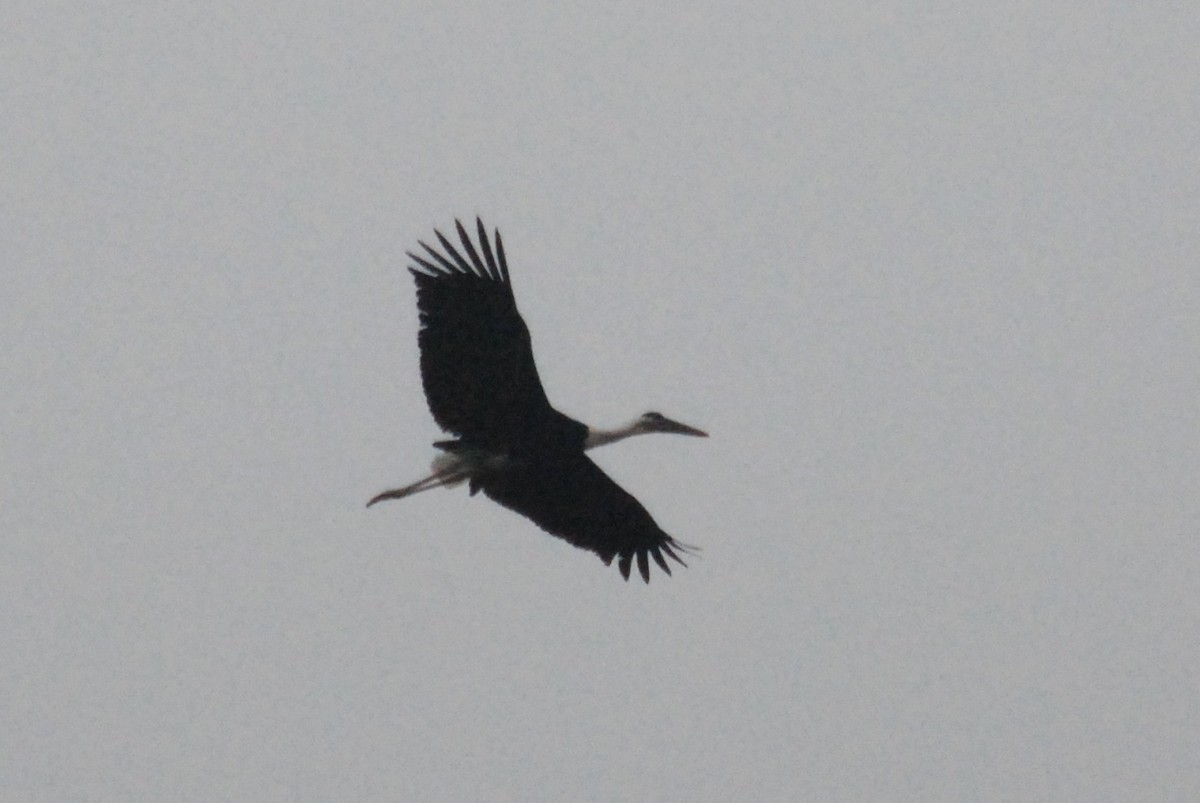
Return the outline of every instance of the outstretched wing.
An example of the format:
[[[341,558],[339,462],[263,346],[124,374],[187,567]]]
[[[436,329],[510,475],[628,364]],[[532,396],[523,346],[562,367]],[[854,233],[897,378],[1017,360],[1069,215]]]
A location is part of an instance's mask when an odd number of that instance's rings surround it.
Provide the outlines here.
[[[505,444],[516,434],[555,414],[546,397],[533,359],[529,332],[516,307],[500,234],[496,231],[494,253],[482,221],[476,219],[481,257],[460,221],[455,221],[465,256],[440,232],[434,231],[442,247],[441,252],[421,241],[427,255],[407,254],[418,265],[409,270],[415,276],[421,329],[419,333],[420,363],[424,391],[433,417],[442,429],[478,443]]]
[[[678,552],[688,553],[691,549],[663,532],[642,505],[581,452],[565,452],[544,460],[516,461],[500,472],[480,476],[474,480],[491,499],[531,520],[544,530],[578,547],[595,552],[608,565],[616,556],[621,574],[628,580],[632,561],[636,556],[639,572],[648,583],[650,557],[669,575],[671,571],[664,555],[685,566]]]

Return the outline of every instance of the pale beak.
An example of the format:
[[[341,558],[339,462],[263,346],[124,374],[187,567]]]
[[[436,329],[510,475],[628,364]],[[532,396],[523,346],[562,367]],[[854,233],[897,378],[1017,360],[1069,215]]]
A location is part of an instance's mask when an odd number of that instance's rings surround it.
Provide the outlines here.
[[[656,424],[655,431],[699,437],[709,437],[706,432],[679,422],[665,418]]]

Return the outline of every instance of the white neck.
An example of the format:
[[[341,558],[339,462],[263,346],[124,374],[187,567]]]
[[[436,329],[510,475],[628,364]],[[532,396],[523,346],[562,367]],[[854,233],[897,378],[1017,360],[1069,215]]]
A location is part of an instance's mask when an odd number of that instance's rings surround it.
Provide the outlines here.
[[[637,434],[641,434],[642,430],[638,426],[640,420],[636,419],[620,427],[613,429],[606,429],[588,428],[588,433],[585,439],[584,446],[585,450],[615,442]]]

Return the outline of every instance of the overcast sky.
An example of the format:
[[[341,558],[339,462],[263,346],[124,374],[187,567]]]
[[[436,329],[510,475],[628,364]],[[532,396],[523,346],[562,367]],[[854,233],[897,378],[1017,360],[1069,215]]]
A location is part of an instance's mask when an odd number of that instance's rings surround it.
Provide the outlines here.
[[[1186,3],[691,3],[673,10],[621,1],[594,12],[556,3],[266,3],[15,3],[0,11],[0,622],[0,797],[9,800],[1194,800],[1200,797],[1200,268],[1200,11]],[[707,441],[657,435],[607,447],[595,457],[675,537],[704,549],[689,568],[643,585],[463,488],[364,509],[372,494],[422,477],[439,436],[419,388],[414,292],[403,251],[477,213],[503,233],[516,292],[552,403],[585,422],[611,426],[651,408],[711,432]]]

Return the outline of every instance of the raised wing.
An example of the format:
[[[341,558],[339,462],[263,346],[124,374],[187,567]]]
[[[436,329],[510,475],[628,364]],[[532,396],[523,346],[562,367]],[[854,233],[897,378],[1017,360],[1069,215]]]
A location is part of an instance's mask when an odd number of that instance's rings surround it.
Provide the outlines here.
[[[474,480],[491,499],[531,520],[544,530],[578,547],[596,552],[607,566],[617,556],[620,570],[625,579],[629,578],[632,561],[636,556],[639,573],[649,583],[649,557],[668,575],[672,573],[664,555],[685,566],[678,552],[689,553],[692,548],[678,542],[662,531],[642,505],[581,452],[554,454],[553,459],[521,461],[505,467],[505,471],[480,476]]]
[[[419,266],[409,270],[415,276],[421,328],[419,333],[420,363],[424,391],[433,417],[442,429],[479,444],[505,445],[520,434],[556,414],[549,405],[534,362],[529,332],[516,307],[500,234],[496,231],[494,254],[482,221],[476,219],[482,260],[461,222],[455,222],[465,256],[442,233],[435,231],[443,252],[420,242],[427,255],[407,254]]]

